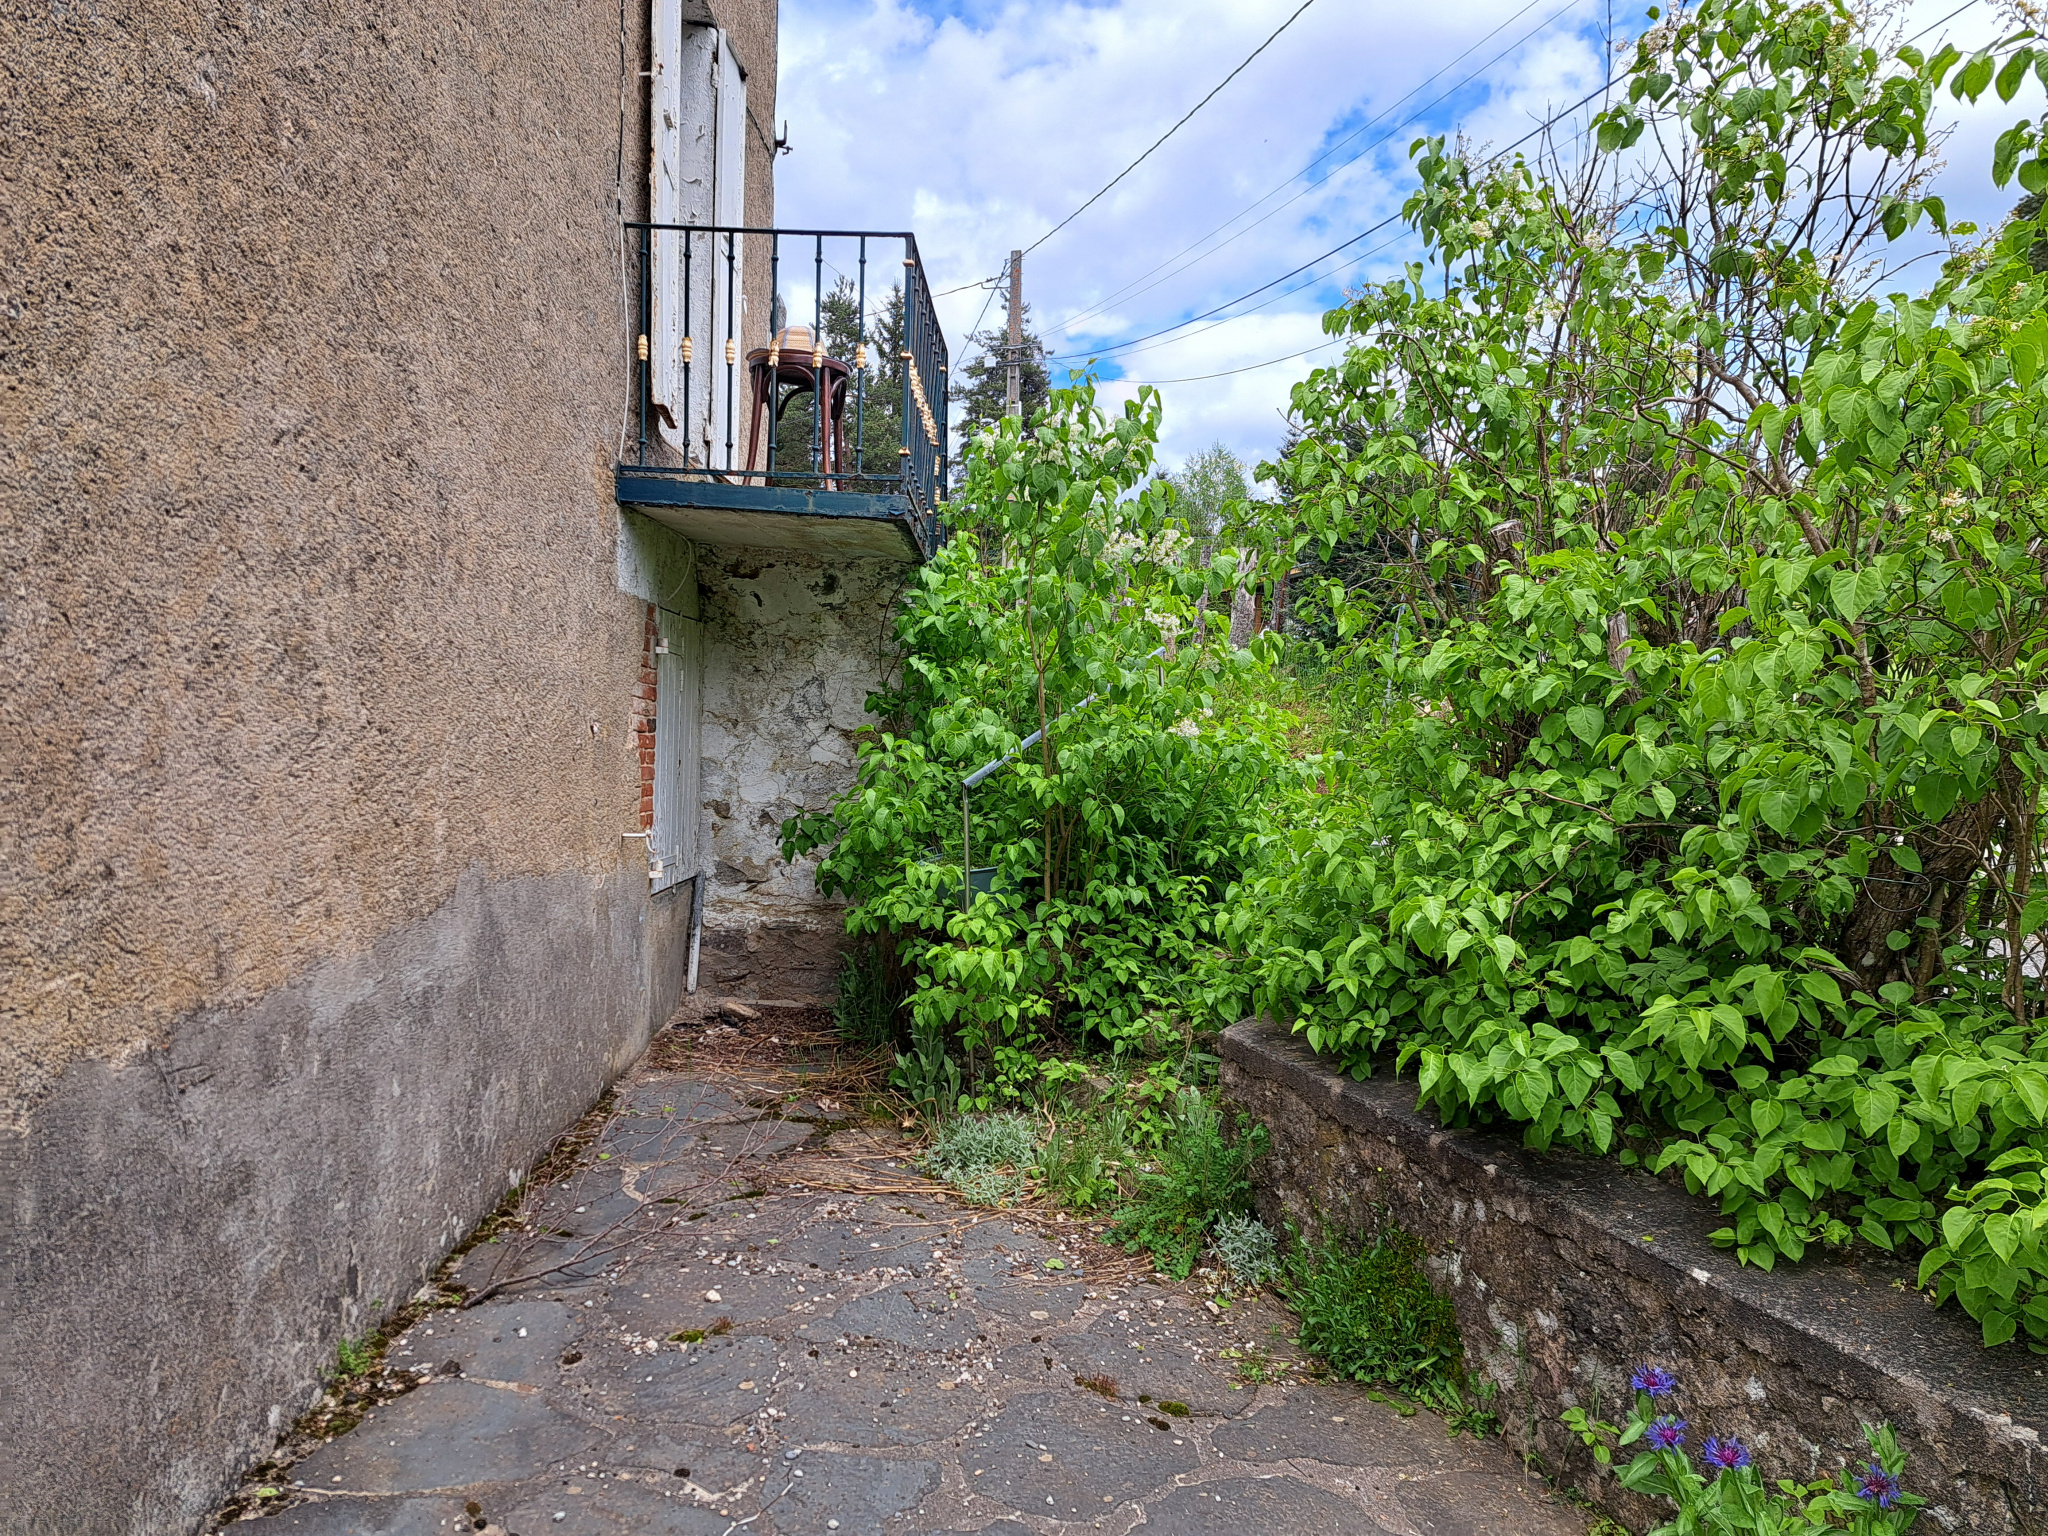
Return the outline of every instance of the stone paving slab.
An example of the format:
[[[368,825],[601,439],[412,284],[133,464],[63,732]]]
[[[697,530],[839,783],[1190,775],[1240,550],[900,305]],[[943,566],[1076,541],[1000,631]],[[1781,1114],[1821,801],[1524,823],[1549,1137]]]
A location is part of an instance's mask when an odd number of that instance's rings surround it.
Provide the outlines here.
[[[493,1388],[454,1378],[425,1386],[370,1415],[358,1429],[311,1454],[294,1473],[310,1487],[362,1493],[394,1493],[464,1488],[527,1477],[600,1444],[605,1437],[599,1430],[551,1407],[539,1393]]]
[[[480,1520],[504,1536],[1022,1536],[1104,1532],[1112,1536],[1583,1536],[1585,1519],[1541,1491],[1501,1445],[1453,1437],[1426,1411],[1406,1418],[1348,1384],[1253,1385],[1222,1351],[1280,1344],[1284,1313],[1260,1303],[1214,1315],[1194,1291],[1147,1276],[1095,1242],[1091,1227],[966,1207],[914,1179],[893,1130],[850,1128],[811,1102],[804,1118],[776,1118],[796,1095],[665,1072],[628,1076],[607,1129],[536,1203],[532,1230],[504,1234],[468,1253],[455,1273],[473,1290],[518,1273],[530,1278],[468,1310],[432,1312],[394,1341],[388,1358],[425,1382],[290,1468],[291,1505],[260,1516],[280,1536],[476,1536]],[[821,1189],[835,1156],[846,1159],[845,1189]]]
[[[1146,1506],[1145,1528],[1186,1536],[1247,1536],[1251,1532],[1296,1533],[1312,1536],[1393,1536],[1352,1502],[1314,1486],[1285,1478],[1235,1478],[1176,1488]]]
[[[467,1517],[464,1499],[447,1497],[367,1499],[347,1496],[305,1503],[263,1520],[265,1536],[447,1536],[458,1528],[458,1521],[471,1528],[474,1522]]]

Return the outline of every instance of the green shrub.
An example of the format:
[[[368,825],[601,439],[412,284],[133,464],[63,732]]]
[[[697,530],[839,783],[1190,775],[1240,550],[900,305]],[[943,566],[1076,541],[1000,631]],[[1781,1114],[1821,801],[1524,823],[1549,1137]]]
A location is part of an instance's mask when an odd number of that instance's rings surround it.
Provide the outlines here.
[[[1158,398],[1149,390],[1112,417],[1086,388],[1058,392],[1030,426],[1012,420],[972,444],[966,483],[947,511],[960,533],[914,574],[895,621],[901,680],[869,701],[889,727],[862,734],[855,783],[826,811],[792,819],[783,830],[786,856],[820,852],[819,886],[850,895],[849,931],[889,936],[911,977],[906,1006],[920,1027],[945,1031],[959,1059],[993,1078],[969,1084],[969,1098],[984,1106],[1027,1092],[1036,1060],[1059,1040],[1091,1037],[1116,1052],[1146,1054],[1181,1036],[1190,1007],[1190,963],[1212,936],[1220,899],[1241,870],[1246,810],[1288,766],[1282,714],[1227,685],[1266,666],[1258,655],[1229,649],[1195,611],[1204,595],[1227,606],[1232,563],[1201,560],[1164,484],[1150,478],[1159,425]],[[1019,756],[971,792],[972,862],[998,871],[993,887],[961,911],[962,778],[1006,753]]]
[[[887,1046],[895,1041],[895,1015],[900,999],[893,995],[882,947],[874,942],[854,946],[845,956],[838,977],[838,992],[833,1014],[839,1038],[858,1048],[871,1049]]]
[[[1003,1113],[962,1116],[943,1123],[933,1144],[922,1159],[927,1172],[960,1186],[962,1179],[992,1170],[1006,1170],[1017,1176],[1031,1163],[1036,1140],[1032,1122],[1021,1114]]]
[[[1276,1244],[1272,1231],[1253,1215],[1230,1214],[1219,1218],[1213,1227],[1212,1242],[1218,1256],[1229,1271],[1241,1284],[1259,1286],[1276,1276],[1279,1270]]]
[[[1149,1251],[1159,1269],[1179,1279],[1191,1273],[1212,1227],[1220,1217],[1244,1211],[1250,1200],[1249,1166],[1267,1149],[1266,1129],[1238,1115],[1235,1140],[1227,1137],[1220,1109],[1196,1088],[1183,1088],[1176,1097],[1170,1128],[1149,1172],[1141,1174],[1131,1200],[1121,1209],[1110,1236],[1131,1251]]]
[[[1439,139],[1421,142],[1410,216],[1446,280],[1370,284],[1326,321],[1354,345],[1293,392],[1302,437],[1274,470],[1294,545],[1377,556],[1378,577],[1328,597],[1319,625],[1366,641],[1382,722],[1324,758],[1322,792],[1283,805],[1223,927],[1245,1006],[1288,1021],[1348,1072],[1413,1068],[1422,1101],[1450,1124],[1510,1123],[1534,1146],[1566,1145],[1671,1172],[1724,1213],[1716,1240],[1765,1269],[1827,1246],[1928,1254],[1923,1277],[1979,1317],[1987,1345],[2020,1336],[2048,1352],[2048,1265],[2035,1242],[2048,1208],[2028,1161],[2048,1152],[2048,988],[2044,986],[2048,669],[2048,279],[2030,261],[2041,227],[2025,217],[1954,253],[1924,295],[1868,291],[1823,252],[1796,198],[1755,168],[1882,145],[1867,169],[1892,189],[1846,220],[1865,249],[1942,210],[1914,192],[1934,85],[1976,99],[1996,76],[2002,99],[2048,74],[2048,55],[2018,35],[1972,59],[1884,47],[1847,13],[1764,0],[1676,8],[1597,125],[1601,152],[1621,149],[1654,122],[1692,190],[1660,207],[1597,208],[1526,161],[1476,167]],[[1993,180],[2048,181],[2038,128],[2021,122],[2000,138]]]
[[[1335,1243],[1297,1246],[1284,1268],[1281,1291],[1299,1319],[1299,1346],[1322,1360],[1334,1375],[1431,1398],[1441,1396],[1442,1387],[1463,1379],[1463,1349],[1452,1304],[1432,1290],[1422,1269],[1423,1250],[1418,1239],[1397,1228],[1385,1228],[1370,1242],[1354,1249]]]

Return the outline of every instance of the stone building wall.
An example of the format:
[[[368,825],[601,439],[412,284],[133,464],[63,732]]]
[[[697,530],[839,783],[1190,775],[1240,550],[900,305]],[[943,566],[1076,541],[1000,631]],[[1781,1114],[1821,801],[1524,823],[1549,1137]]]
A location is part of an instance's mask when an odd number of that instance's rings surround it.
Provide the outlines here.
[[[1610,1421],[1627,1417],[1631,1370],[1648,1362],[1676,1371],[1681,1386],[1673,1406],[1691,1423],[1694,1446],[1713,1433],[1751,1446],[1765,1478],[1812,1482],[1868,1460],[1860,1426],[1890,1423],[1908,1457],[1905,1485],[1929,1501],[1922,1529],[2020,1536],[2048,1533],[2048,1379],[2017,1344],[1986,1351],[1975,1323],[1955,1309],[1932,1309],[1909,1264],[1871,1255],[1836,1263],[1817,1257],[1768,1272],[1740,1264],[1710,1236],[1724,1222],[1711,1202],[1616,1162],[1527,1149],[1499,1131],[1448,1129],[1416,1104],[1415,1079],[1386,1074],[1350,1081],[1284,1028],[1248,1019],[1222,1035],[1222,1091],[1269,1131],[1269,1150],[1251,1169],[1260,1216],[1313,1242],[1358,1240],[1394,1224],[1423,1243],[1433,1284],[1455,1307],[1471,1376],[1489,1386],[1508,1441],[1559,1487],[1576,1489],[1632,1531],[1659,1525],[1670,1510],[1622,1488],[1560,1420],[1574,1406]]]
[[[844,941],[841,903],[821,896],[814,882],[815,859],[782,860],[781,825],[802,810],[823,810],[854,778],[855,732],[869,721],[866,697],[883,684],[892,653],[892,608],[913,568],[901,562],[809,555],[785,550],[701,549],[699,569],[708,651],[702,713],[705,866],[709,872],[704,916],[703,981],[725,995],[756,1000],[828,1001]]]
[[[617,221],[644,206],[646,7],[584,0],[517,9],[428,0],[397,10],[307,1],[229,8],[183,0],[12,7],[0,20],[0,1373],[0,1525],[11,1531],[184,1532],[309,1399],[337,1344],[403,1296],[641,1047],[679,992],[688,896],[651,897],[637,826],[640,771],[634,717],[646,604],[618,587],[611,468],[621,437],[630,334]],[[748,65],[751,116],[773,123],[774,0],[718,0]],[[751,145],[756,214],[773,218],[769,152]]]

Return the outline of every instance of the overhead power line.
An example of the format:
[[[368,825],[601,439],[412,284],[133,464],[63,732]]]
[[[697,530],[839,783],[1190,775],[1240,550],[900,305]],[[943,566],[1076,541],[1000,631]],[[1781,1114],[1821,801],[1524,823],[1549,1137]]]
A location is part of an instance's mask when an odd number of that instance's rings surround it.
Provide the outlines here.
[[[1169,139],[1284,33],[1316,0],[1303,1],[1273,32],[1206,95],[1134,160],[1077,208],[1026,248],[1024,254],[1029,254],[1070,224],[1117,185]]]
[[[1132,348],[1143,342],[1166,336],[1214,316],[1305,272],[1383,229],[1400,221],[1401,216],[1395,213],[1373,224],[1306,262],[1247,292],[1159,331],[1101,348],[1056,355],[1049,361],[1060,361],[1080,357],[1095,357]],[[1477,165],[1474,169],[1484,169],[1552,127],[1605,92],[1611,82],[1602,83],[1570,106],[1541,122],[1520,138]]]
[[[1378,125],[1413,97],[1531,10],[1541,1],[1531,0],[1508,17],[1375,116],[1327,148],[1297,172],[1176,253],[1141,274],[1121,288],[1063,322],[1069,332],[1082,321],[1098,316],[1120,301],[1159,285],[1144,280],[1161,272],[1317,169],[1333,156]],[[1332,174],[1353,163],[1428,112],[1447,101],[1532,38],[1550,27],[1580,5],[1580,0],[1570,0],[1487,61],[1333,167]],[[1166,273],[1162,282],[1208,259],[1294,203],[1328,183],[1327,175],[1322,182],[1302,187],[1298,192],[1210,249]]]
[[[1131,294],[1138,283],[1142,283],[1144,279],[1158,272],[1175,261],[1195,250],[1206,241],[1261,205],[1261,204],[1309,174],[1339,151],[1382,121],[1386,116],[1464,59],[1493,37],[1497,36],[1515,21],[1525,15],[1538,4],[1541,0],[1528,0],[1522,7],[1472,43],[1463,51],[1424,79],[1383,111],[1367,121],[1339,140],[1313,159],[1299,171],[1274,187],[1257,199],[1250,203],[1204,235],[1181,250],[1138,276],[1123,288],[1110,295],[1104,300],[1084,311],[1074,319],[1085,319],[1101,312],[1109,305],[1127,295]],[[1412,123],[1421,112],[1425,112],[1438,105],[1469,84],[1487,69],[1492,67],[1508,54],[1548,27],[1577,6],[1580,0],[1568,0],[1567,4],[1526,33],[1507,48],[1476,70],[1466,76],[1447,91],[1441,94],[1415,113],[1411,113],[1403,122],[1360,150],[1358,155],[1354,155],[1341,162],[1339,168],[1352,163],[1366,151],[1384,142],[1391,134]],[[992,291],[1001,285],[1008,270],[1006,265],[1003,273],[996,276],[977,280],[934,293],[933,298],[944,297],[978,288],[986,288]],[[1195,262],[1191,262],[1175,271],[1182,271],[1213,254],[1235,240],[1281,209],[1276,208],[1260,219],[1231,237],[1213,250],[1197,257]],[[1304,187],[1298,195],[1279,206],[1283,208],[1315,189]],[[1077,209],[1075,215],[1069,215],[1068,219],[1041,238],[1041,242],[1074,217],[1082,210]],[[1139,163],[1135,161],[1119,176],[1119,180]],[[1291,16],[1287,22],[1283,24],[1282,30],[1295,19]],[[1267,43],[1272,42],[1272,37],[1268,37]],[[1244,67],[1242,63],[1239,67],[1240,71]],[[1175,124],[1176,130],[1181,124]],[[1146,289],[1135,289],[1141,292]],[[1301,13],[1297,9],[1296,16]],[[1261,50],[1266,45],[1262,43]],[[1175,130],[1169,130],[1169,135]],[[1097,199],[1102,194],[1098,192]],[[1204,105],[1208,98],[1204,98]],[[1195,110],[1199,110],[1200,103]],[[1183,117],[1183,124],[1187,119]],[[1273,36],[1279,35],[1277,31]],[[1251,62],[1247,58],[1246,63]],[[1163,136],[1160,142],[1164,142]],[[1109,190],[1105,186],[1104,191]],[[1212,91],[1211,96],[1216,93]]]
[[[1161,380],[1137,380],[1122,378],[1103,382],[1114,384],[1154,386],[1203,381],[1255,370],[1300,358],[1341,342],[1342,338],[1328,338],[1312,346],[1281,357],[1203,375]]]
[[[1130,380],[1121,378],[1104,382],[1111,383],[1125,383],[1156,386],[1186,382],[1196,382],[1250,371],[1284,362],[1291,361],[1335,343],[1333,339],[1285,356],[1214,373],[1168,380]],[[1547,120],[1516,141],[1479,164],[1478,168],[1483,169],[1512,151],[1590,102],[1595,97],[1610,88],[1612,82],[1608,81],[1578,102]],[[1980,0],[1964,0],[1963,4],[1925,27],[1911,37],[1904,40],[1903,46],[1916,43],[1973,7]],[[1384,242],[1378,246],[1353,258],[1336,271],[1341,271],[1358,264],[1381,252],[1391,248],[1399,240]],[[1344,244],[1347,246],[1378,230],[1386,227],[1395,220],[1391,218],[1370,227]],[[1208,316],[1196,317],[1164,332],[1153,333],[1150,337],[1138,338],[1137,341],[1145,341],[1172,334],[1172,330],[1176,330]],[[1087,354],[1063,354],[1057,358],[1048,358],[1047,361],[1059,361],[1067,358],[1085,355],[1093,357],[1101,353]],[[1295,289],[1285,291],[1289,293],[1299,291],[1303,288],[1315,286],[1318,282],[1326,281],[1328,277],[1309,283],[1300,285]],[[1119,344],[1115,347],[1102,349],[1104,351],[1119,350],[1136,346],[1132,343]],[[1346,246],[1340,246],[1318,258],[1318,262]],[[1254,289],[1251,293],[1240,297],[1251,297],[1264,289]],[[1286,276],[1297,275],[1291,272],[1274,281],[1284,281]],[[1276,295],[1275,299],[1285,296],[1285,293]],[[1296,273],[1306,269],[1297,267]],[[1227,308],[1231,306],[1227,304],[1218,308]],[[1241,302],[1240,298],[1230,303]],[[1336,276],[1334,272],[1326,276]],[[1204,333],[1198,331],[1197,336]],[[1206,329],[1218,328],[1213,326]],[[1075,370],[1069,369],[1070,374]],[[1253,308],[1265,307],[1261,305]],[[1218,325],[1228,322],[1224,321]]]
[[[1024,250],[1024,254],[1029,254],[1070,224],[1111,190],[1148,158],[1215,97],[1300,17],[1316,0],[1303,0],[1294,12],[1220,82],[1144,151],[1101,188]],[[992,289],[1003,280],[998,276],[961,285],[936,293],[933,297],[944,297],[984,285]]]

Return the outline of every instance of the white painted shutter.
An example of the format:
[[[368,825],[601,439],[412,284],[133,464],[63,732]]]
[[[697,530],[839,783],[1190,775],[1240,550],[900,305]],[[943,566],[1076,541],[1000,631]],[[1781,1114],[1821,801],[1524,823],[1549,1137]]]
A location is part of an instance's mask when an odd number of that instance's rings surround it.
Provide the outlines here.
[[[657,608],[657,634],[667,651],[656,655],[656,736],[653,828],[649,843],[651,886],[657,892],[693,877],[698,871],[698,826],[700,818],[700,744],[699,715],[702,669],[702,637],[698,622],[664,608]]]
[[[712,328],[718,343],[699,354],[716,357],[717,366],[707,371],[707,401],[713,462],[729,469],[744,457],[750,386],[744,365],[747,349],[764,344],[748,330],[744,296],[745,236],[732,238],[732,262],[725,260],[724,237],[719,237],[712,300]],[[746,105],[745,82],[726,35],[717,32],[714,77],[715,112],[712,223],[724,226],[745,226]],[[731,337],[740,364],[728,374],[724,361],[727,336]],[[733,444],[731,460],[725,457],[728,440]]]
[[[650,178],[650,222],[704,226],[717,221],[716,207],[720,34],[715,28],[682,20],[682,0],[653,0]],[[669,408],[678,425],[659,429],[670,444],[694,453],[700,464],[711,428],[712,376],[723,372],[722,331],[716,323],[712,238],[657,230],[651,237],[652,265],[650,335],[653,398]],[[683,337],[693,341],[693,365],[688,371],[690,400],[684,400]],[[691,248],[687,330],[685,323],[685,239]]]

